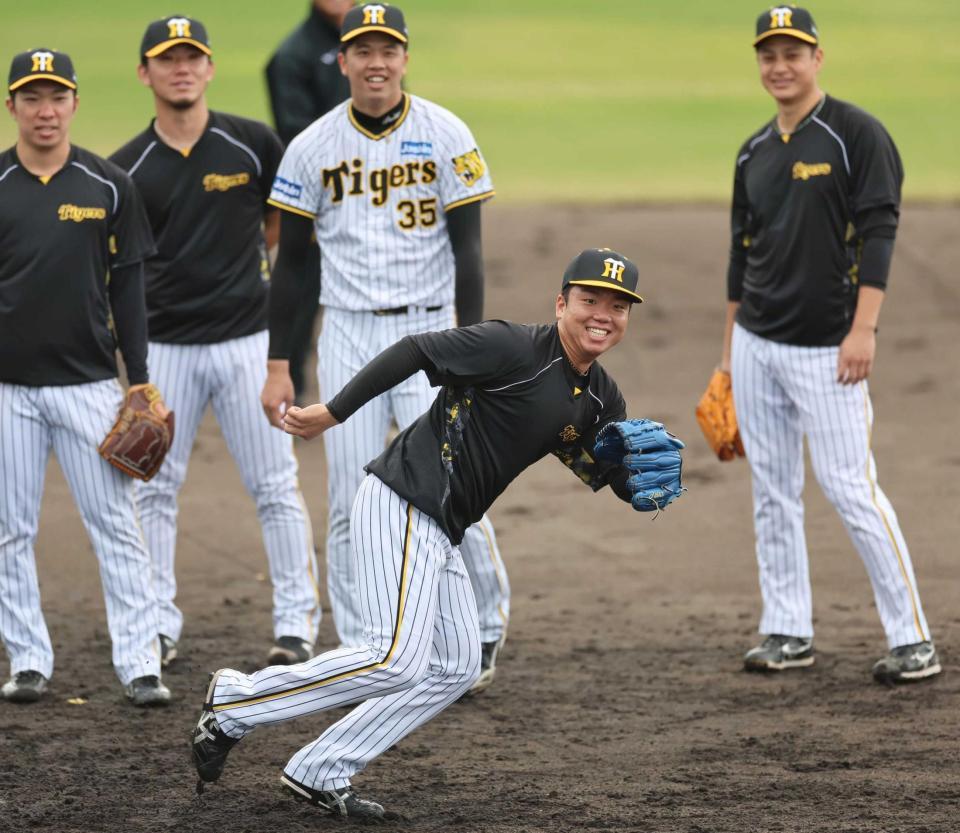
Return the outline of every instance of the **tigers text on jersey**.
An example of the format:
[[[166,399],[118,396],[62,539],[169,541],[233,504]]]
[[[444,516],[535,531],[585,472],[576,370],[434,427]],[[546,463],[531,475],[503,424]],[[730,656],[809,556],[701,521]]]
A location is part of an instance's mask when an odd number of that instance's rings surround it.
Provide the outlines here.
[[[117,377],[115,345],[108,323],[107,277],[110,269],[140,262],[154,253],[153,241],[141,200],[130,178],[115,165],[79,147],[72,146],[65,166],[50,177],[37,177],[23,167],[13,147],[0,154],[0,376],[2,382],[32,386],[74,385]]]
[[[266,328],[267,284],[261,225],[270,189],[283,149],[275,132],[260,122],[211,111],[206,129],[186,155],[162,142],[152,125],[111,156],[112,160],[129,172],[142,195],[157,242],[158,254],[145,264],[149,337],[151,341],[177,344],[214,343],[246,336]]]
[[[356,121],[349,101],[338,106],[295,137],[284,155],[269,199],[272,205],[315,219],[316,233],[321,252],[321,305],[356,311],[415,305],[429,306],[453,304],[455,265],[444,212],[467,203],[490,198],[494,193],[491,178],[471,132],[459,118],[432,102],[404,93],[404,106],[396,122],[379,134],[371,134]]]
[[[826,96],[791,135],[778,133],[775,120],[753,135],[738,152],[732,212],[732,247],[728,299],[741,302],[737,320],[745,329],[772,341],[807,346],[836,346],[849,330],[857,299],[858,251],[865,215],[881,209],[896,224],[903,173],[900,157],[890,136],[876,119],[851,104]]]
[[[366,468],[424,513],[434,518],[452,541],[459,545],[465,529],[483,515],[496,498],[522,471],[551,452],[594,490],[604,487],[621,466],[594,462],[592,455],[596,434],[606,423],[625,419],[626,407],[617,385],[595,361],[586,377],[575,373],[562,349],[556,325],[522,325],[496,320],[468,327],[410,336],[431,362],[428,374],[432,386],[443,386],[430,410],[400,434],[382,455]],[[331,410],[336,411],[336,398],[331,401]]]

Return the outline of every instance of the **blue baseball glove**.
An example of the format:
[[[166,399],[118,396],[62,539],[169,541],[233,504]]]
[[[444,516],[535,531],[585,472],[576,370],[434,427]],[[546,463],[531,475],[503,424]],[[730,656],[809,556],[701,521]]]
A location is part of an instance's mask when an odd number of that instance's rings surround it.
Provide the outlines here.
[[[632,419],[606,424],[598,434],[594,450],[597,459],[622,464],[632,472],[626,483],[632,495],[631,504],[637,511],[657,511],[663,509],[679,497],[684,490],[681,481],[682,459],[680,453],[685,444],[665,429],[662,423],[646,419]]]

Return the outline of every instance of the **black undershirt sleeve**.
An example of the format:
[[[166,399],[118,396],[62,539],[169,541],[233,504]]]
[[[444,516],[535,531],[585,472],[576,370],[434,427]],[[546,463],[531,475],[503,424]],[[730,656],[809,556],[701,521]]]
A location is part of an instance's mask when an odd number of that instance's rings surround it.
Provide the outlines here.
[[[371,360],[327,405],[327,409],[338,422],[343,422],[370,400],[390,389],[420,370],[432,369],[432,363],[410,336],[406,336]]]
[[[727,300],[737,302],[741,300],[743,282],[747,261],[747,251],[749,244],[748,224],[749,220],[749,209],[741,166],[738,165],[735,175],[731,214],[731,246],[727,274]]]
[[[448,230],[455,260],[455,306],[458,326],[468,326],[483,321],[484,290],[481,227],[481,201],[476,201],[451,209],[446,215]]]
[[[271,276],[269,312],[269,359],[289,359],[291,347],[291,339],[298,310],[312,301],[306,294],[314,292],[310,281],[302,280],[303,265],[308,256],[313,228],[313,219],[282,210],[278,256]]]
[[[109,299],[118,346],[122,355],[129,384],[143,384],[149,381],[147,366],[147,334],[143,261],[112,268],[108,289]]]
[[[626,481],[631,476],[631,472],[625,467],[622,467],[609,478],[609,485],[612,491],[622,500],[631,503],[633,495],[628,489]]]
[[[862,240],[862,246],[858,273],[860,284],[881,289],[886,289],[893,252],[898,220],[898,212],[894,206],[889,205],[870,209],[861,213],[856,217],[855,225]]]

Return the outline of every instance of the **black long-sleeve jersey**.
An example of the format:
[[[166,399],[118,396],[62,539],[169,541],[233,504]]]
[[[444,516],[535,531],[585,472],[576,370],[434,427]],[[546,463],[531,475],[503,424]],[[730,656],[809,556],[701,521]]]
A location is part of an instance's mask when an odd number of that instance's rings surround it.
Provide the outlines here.
[[[142,196],[157,243],[158,254],[146,263],[146,292],[150,341],[179,344],[215,343],[248,335],[267,328],[268,271],[261,227],[272,182],[284,150],[275,132],[261,122],[211,111],[205,131],[186,155],[162,142],[152,124],[109,158],[129,172]]]
[[[851,104],[825,96],[792,134],[780,134],[774,119],[746,141],[737,155],[731,223],[732,243],[728,277],[728,300],[741,302],[736,321],[751,332],[777,342],[808,346],[837,346],[849,330],[857,300],[857,286],[862,283],[883,288],[899,216],[903,168],[894,142],[879,121]],[[886,261],[869,275],[860,271],[863,244],[879,238],[888,240]]]
[[[142,288],[130,283],[143,281],[140,263],[155,251],[148,221],[136,188],[121,168],[82,148],[72,145],[65,166],[50,177],[38,177],[24,168],[13,147],[0,154],[0,381],[37,387],[89,383],[117,376],[116,342],[110,327],[111,299],[123,297],[127,306],[116,310],[118,332],[127,326],[126,339],[120,338],[133,381],[146,381],[146,333],[143,318]]]
[[[375,360],[327,404],[333,416],[342,422],[367,400],[418,369],[425,370],[432,385],[442,387],[429,411],[396,437],[387,449],[365,468],[420,510],[435,519],[454,544],[459,544],[467,527],[479,520],[500,494],[523,470],[552,452],[594,491],[610,484],[621,498],[630,497],[623,487],[628,472],[622,466],[594,461],[593,450],[597,433],[605,424],[626,418],[625,402],[616,384],[596,361],[584,377],[573,370],[562,348],[556,325],[521,325],[495,319],[468,327],[408,336],[383,353],[384,361]]]

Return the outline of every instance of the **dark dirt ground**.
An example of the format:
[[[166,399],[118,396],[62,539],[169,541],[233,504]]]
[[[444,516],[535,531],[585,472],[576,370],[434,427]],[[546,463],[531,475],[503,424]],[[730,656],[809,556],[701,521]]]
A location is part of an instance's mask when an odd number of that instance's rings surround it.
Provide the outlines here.
[[[885,648],[864,568],[810,477],[808,512],[819,660],[814,668],[770,678],[741,672],[740,654],[753,643],[759,610],[747,466],[713,460],[696,426],[692,409],[719,354],[724,294],[727,210],[715,207],[492,207],[486,212],[487,314],[522,321],[549,320],[563,265],[581,247],[607,244],[636,258],[647,303],[636,309],[627,338],[603,361],[624,389],[632,414],[662,419],[688,443],[684,474],[690,493],[657,520],[631,512],[610,494],[592,495],[550,459],[533,467],[497,502],[492,513],[513,584],[513,621],[495,685],[484,695],[456,705],[369,766],[357,787],[407,817],[393,829],[417,831],[569,831],[919,833],[952,833],[960,828],[960,625],[958,401],[960,206],[907,206],[881,329],[878,362],[872,381],[877,419],[874,443],[882,483],[897,509],[913,554],[923,599],[946,669],[940,679],[894,690],[872,684],[868,669]],[[186,621],[180,660],[164,676],[176,699],[169,709],[141,712],[126,704],[112,668],[95,560],[57,465],[51,463],[37,548],[46,613],[58,656],[50,694],[34,707],[0,703],[0,831],[295,831],[343,829],[340,823],[284,796],[277,781],[283,761],[338,716],[337,712],[255,733],[233,752],[223,779],[197,800],[187,746],[210,669],[258,667],[270,643],[269,588],[255,513],[211,418],[202,428],[182,500],[178,572]],[[325,521],[322,443],[299,445],[303,486],[320,542]],[[330,617],[322,626],[321,646],[333,646]]]

